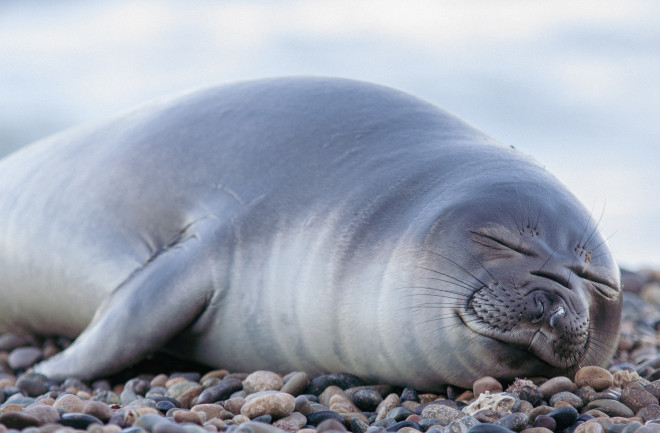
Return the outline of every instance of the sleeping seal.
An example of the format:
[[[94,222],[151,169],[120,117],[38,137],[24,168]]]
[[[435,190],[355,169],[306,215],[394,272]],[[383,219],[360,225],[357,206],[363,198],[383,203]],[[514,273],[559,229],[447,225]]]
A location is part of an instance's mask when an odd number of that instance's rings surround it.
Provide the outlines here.
[[[35,367],[47,376],[91,378],[115,372],[160,349],[209,365],[244,371],[256,369],[350,372],[365,379],[432,389],[448,383],[468,388],[476,378],[487,374],[504,380],[522,376],[568,374],[587,364],[605,365],[615,351],[621,306],[619,271],[596,222],[571,193],[534,160],[498,143],[451,114],[410,95],[381,86],[341,79],[317,78],[286,78],[246,82],[202,90],[151,104],[110,121],[65,132],[22,149],[0,162],[0,330],[42,335],[59,334],[77,338],[69,348]]]

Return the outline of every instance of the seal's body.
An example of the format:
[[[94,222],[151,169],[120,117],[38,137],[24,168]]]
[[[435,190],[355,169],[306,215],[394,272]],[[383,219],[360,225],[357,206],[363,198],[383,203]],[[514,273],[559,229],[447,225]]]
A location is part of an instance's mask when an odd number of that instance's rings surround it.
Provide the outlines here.
[[[60,134],[26,148],[0,162],[0,299],[0,330],[37,334],[80,335],[68,349],[36,367],[48,376],[94,378],[123,368],[160,348],[209,365],[244,371],[255,369],[351,372],[368,380],[401,383],[427,390],[448,383],[466,387],[483,374],[503,378],[568,373],[583,365],[606,363],[615,350],[621,304],[618,269],[592,217],[556,179],[529,158],[503,146],[443,110],[404,93],[366,83],[326,78],[292,78],[248,82],[200,91],[150,105],[109,122]]]

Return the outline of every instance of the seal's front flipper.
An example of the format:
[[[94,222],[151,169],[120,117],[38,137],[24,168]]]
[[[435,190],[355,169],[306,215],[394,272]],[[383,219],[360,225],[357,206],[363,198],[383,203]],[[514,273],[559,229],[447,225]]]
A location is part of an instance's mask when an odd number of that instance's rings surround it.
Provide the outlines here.
[[[65,351],[35,366],[35,370],[52,378],[77,377],[83,379],[89,379],[113,373],[134,364],[149,354],[157,350],[194,321],[204,310],[212,295],[212,282],[202,240],[197,236],[193,235],[166,248],[133,273],[99,308],[90,324]]]

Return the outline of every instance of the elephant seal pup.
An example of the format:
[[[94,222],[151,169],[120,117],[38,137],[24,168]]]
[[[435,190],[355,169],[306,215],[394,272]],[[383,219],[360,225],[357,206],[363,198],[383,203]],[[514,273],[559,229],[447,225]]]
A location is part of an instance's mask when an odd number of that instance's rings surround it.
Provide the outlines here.
[[[42,335],[59,334],[77,338],[68,349],[36,366],[36,370],[54,378],[92,378],[120,370],[159,349],[212,366],[238,370],[268,369],[276,371],[349,372],[371,381],[384,381],[429,390],[448,383],[468,388],[479,376],[490,375],[504,380],[522,376],[568,374],[586,364],[605,365],[616,348],[621,305],[619,270],[591,214],[550,174],[528,157],[502,146],[454,116],[417,98],[385,87],[342,79],[287,78],[248,82],[203,90],[152,104],[111,121],[57,135],[20,150],[0,163],[0,324],[1,330]]]

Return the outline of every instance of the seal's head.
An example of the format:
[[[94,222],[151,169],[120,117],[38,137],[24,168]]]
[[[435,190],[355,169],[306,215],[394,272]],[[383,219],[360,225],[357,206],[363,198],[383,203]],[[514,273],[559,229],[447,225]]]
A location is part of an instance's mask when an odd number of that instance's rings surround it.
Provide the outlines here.
[[[465,369],[464,378],[456,377],[453,382],[469,386],[470,380],[485,375],[506,379],[528,376],[568,375],[585,365],[605,365],[611,358],[617,345],[621,306],[619,270],[607,245],[598,228],[599,221],[583,208],[576,199],[556,182],[542,181],[504,182],[482,189],[472,188],[469,199],[439,217],[426,242],[430,255],[422,278],[428,294],[443,299],[445,329],[450,328],[458,344],[464,341],[459,361]],[[434,249],[439,237],[454,239],[452,247],[441,250]],[[443,221],[461,222],[450,226]],[[451,286],[451,296],[444,288]]]

